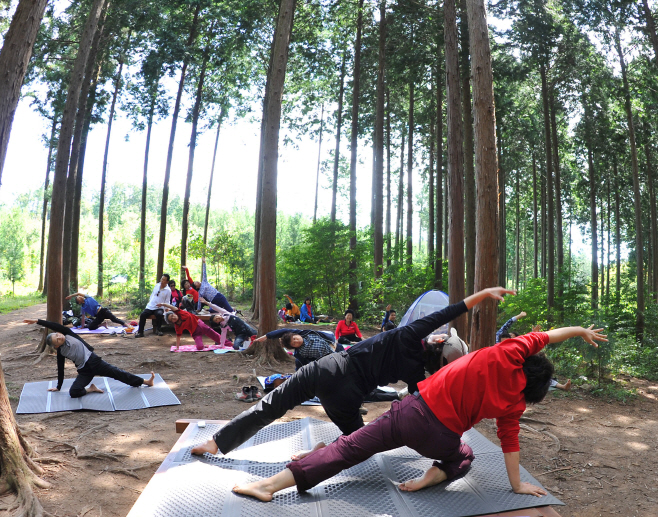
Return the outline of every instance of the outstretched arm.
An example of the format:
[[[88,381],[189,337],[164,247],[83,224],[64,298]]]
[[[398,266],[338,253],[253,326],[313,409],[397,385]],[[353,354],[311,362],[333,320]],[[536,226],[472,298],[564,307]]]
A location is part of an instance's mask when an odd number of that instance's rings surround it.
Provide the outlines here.
[[[605,329],[594,329],[594,325],[587,328],[579,327],[567,327],[549,330],[545,333],[549,336],[549,343],[558,343],[574,337],[582,337],[584,341],[595,347],[599,347],[596,341],[607,342],[608,340],[606,335],[600,333]]]
[[[183,268],[186,274],[187,279],[190,283],[191,287],[195,286],[194,285],[194,282],[187,267],[188,266],[183,266]]]
[[[509,481],[514,492],[518,494],[528,494],[540,497],[547,494],[547,492],[541,488],[526,482],[522,482],[520,478],[519,459],[520,455],[519,451],[504,453],[504,459]]]
[[[509,290],[502,287],[490,287],[482,290],[464,299],[464,302],[468,310],[469,310],[476,305],[486,299],[491,298],[498,300],[503,300],[503,296],[507,294],[515,295],[517,291],[513,290]]]
[[[77,292],[72,294],[71,294],[64,298],[66,299],[64,300],[68,300],[74,297],[81,296],[85,296],[84,294]]]
[[[162,302],[163,303],[157,303],[156,306],[160,307],[164,307],[176,312],[179,310],[178,308],[170,304]]]
[[[30,319],[24,319],[23,322],[29,324],[38,324],[51,330],[55,332],[61,333],[65,335],[69,335],[77,337],[69,328],[57,323],[39,319],[38,320]]]
[[[203,258],[202,263],[202,282],[208,283],[207,278],[207,272],[205,258]]]

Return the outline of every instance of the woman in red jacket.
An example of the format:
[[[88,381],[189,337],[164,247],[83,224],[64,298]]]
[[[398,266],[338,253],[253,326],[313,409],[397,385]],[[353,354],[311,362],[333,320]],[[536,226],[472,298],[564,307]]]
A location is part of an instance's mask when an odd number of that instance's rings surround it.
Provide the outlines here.
[[[553,372],[552,364],[541,351],[548,343],[556,343],[579,336],[596,348],[596,341],[608,341],[605,336],[592,328],[571,327],[532,333],[507,340],[492,347],[485,347],[452,362],[419,384],[419,392],[392,404],[391,409],[376,420],[347,436],[341,436],[333,443],[287,465],[285,470],[269,478],[233,488],[235,492],[270,502],[274,493],[294,485],[302,492],[378,453],[406,445],[426,457],[436,460],[423,476],[403,482],[398,487],[404,491],[414,491],[449,480],[465,472],[474,458],[471,448],[460,440],[462,434],[484,418],[496,418],[506,469],[512,490],[517,494],[546,495],[545,491],[539,487],[521,481],[519,465],[519,420],[527,404],[540,402],[548,391]]]
[[[338,342],[342,344],[349,344],[362,341],[363,337],[354,319],[354,312],[350,309],[346,309],[344,320],[338,322],[335,332],[335,336]]]

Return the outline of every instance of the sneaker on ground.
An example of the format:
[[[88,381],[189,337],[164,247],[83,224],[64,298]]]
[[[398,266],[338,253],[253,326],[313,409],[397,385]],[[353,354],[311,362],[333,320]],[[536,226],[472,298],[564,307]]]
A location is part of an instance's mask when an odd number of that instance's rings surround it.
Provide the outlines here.
[[[138,332],[138,333],[135,334],[135,338],[143,338],[145,337],[143,333]]]
[[[236,393],[235,396],[236,400],[239,400],[245,402],[253,402],[252,392],[251,387],[247,386],[243,386],[241,391],[240,393]]]
[[[259,400],[262,398],[262,394],[260,394],[257,386],[252,386],[250,387],[252,400],[255,401]]]

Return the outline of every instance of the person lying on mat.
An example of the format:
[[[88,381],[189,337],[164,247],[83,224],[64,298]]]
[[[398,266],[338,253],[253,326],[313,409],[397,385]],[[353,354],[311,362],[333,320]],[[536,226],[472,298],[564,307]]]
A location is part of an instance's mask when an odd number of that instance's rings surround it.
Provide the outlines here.
[[[202,321],[196,315],[167,303],[157,303],[158,307],[166,308],[170,312],[165,312],[164,319],[167,323],[173,325],[176,333],[176,350],[179,350],[181,337],[184,331],[187,330],[193,338],[197,350],[203,350],[205,347],[203,343],[203,335],[207,336],[220,346],[222,345],[221,336]]]
[[[306,323],[310,323],[314,324],[320,322],[330,322],[331,318],[326,315],[314,316],[310,298],[306,298],[305,301],[300,310],[300,321]]]
[[[467,311],[478,303],[488,298],[502,299],[503,295],[516,293],[500,287],[484,289],[468,297],[464,300],[415,321],[410,324],[369,338],[340,353],[331,353],[302,367],[284,383],[268,394],[254,406],[236,417],[218,431],[211,440],[192,449],[192,453],[197,454],[221,452],[225,455],[253,436],[261,429],[303,402],[317,396],[329,417],[346,436],[365,425],[359,410],[366,396],[379,386],[384,386],[401,380],[407,383],[409,392],[415,393],[418,383],[425,379],[425,370],[431,374],[439,369],[442,359],[441,348],[432,344],[423,345],[422,340],[429,334]],[[305,457],[307,451],[292,457],[297,458]],[[290,340],[300,341],[300,336],[293,335]],[[322,442],[315,447],[323,447]]]
[[[338,342],[342,344],[349,344],[362,341],[363,337],[358,326],[354,320],[354,313],[351,309],[347,309],[344,315],[344,319],[338,322],[335,332],[335,336]]]
[[[92,297],[78,292],[71,294],[64,299],[68,300],[75,297],[76,301],[81,307],[81,315],[80,328],[85,328],[85,316],[87,315],[94,319],[88,326],[89,330],[97,330],[106,319],[108,319],[125,327],[128,325],[124,321],[118,318],[108,309],[102,306]]]
[[[333,335],[329,332],[302,329],[296,329],[284,328],[272,331],[254,340],[254,342],[263,341],[267,339],[278,339],[282,346],[289,350],[293,350],[296,366],[296,370],[309,363],[317,360],[329,354],[336,352],[340,352],[344,350],[341,344],[335,344]]]
[[[207,273],[205,257],[202,260],[202,281],[193,281],[187,266],[182,266],[186,274],[188,281],[191,283],[198,293],[200,298],[202,297],[221,307],[229,312],[236,312],[231,306],[226,297],[210,284],[207,279]]]
[[[233,487],[234,492],[267,501],[278,491],[296,485],[299,492],[307,491],[321,482],[381,452],[407,445],[423,456],[436,460],[421,477],[405,481],[399,485],[400,490],[411,492],[449,480],[466,472],[474,458],[473,450],[460,440],[462,434],[484,418],[496,418],[508,478],[513,491],[518,494],[528,494],[540,497],[548,493],[541,488],[521,481],[519,465],[519,420],[528,403],[539,403],[548,392],[553,366],[541,350],[547,345],[580,336],[588,343],[597,347],[596,341],[607,341],[606,336],[592,328],[572,327],[551,330],[545,333],[533,333],[511,339],[492,347],[486,347],[456,360],[419,384],[420,392],[392,404],[391,409],[373,422],[348,436],[341,436],[335,442],[287,465],[285,470],[269,478]]]
[[[217,314],[211,315],[209,322],[213,329],[219,328],[224,339],[226,334],[229,330],[233,332],[235,337],[233,341],[233,349],[240,350],[247,341],[247,348],[251,342],[251,337],[257,335],[257,330],[235,315],[214,304],[209,302],[203,298],[199,298],[201,302],[208,305],[211,310]]]
[[[60,324],[39,319],[26,319],[22,322],[29,324],[38,324],[54,331],[46,337],[46,343],[56,349],[57,353],[58,380],[56,388],[51,388],[47,391],[60,391],[64,380],[64,365],[66,357],[76,365],[78,375],[69,389],[70,398],[78,398],[92,392],[101,393],[105,392],[93,384],[89,385],[95,376],[103,376],[112,378],[134,387],[144,385],[152,387],[154,383],[154,374],[152,370],[150,379],[145,380],[138,376],[120,369],[106,362],[94,353],[92,347],[68,328]]]

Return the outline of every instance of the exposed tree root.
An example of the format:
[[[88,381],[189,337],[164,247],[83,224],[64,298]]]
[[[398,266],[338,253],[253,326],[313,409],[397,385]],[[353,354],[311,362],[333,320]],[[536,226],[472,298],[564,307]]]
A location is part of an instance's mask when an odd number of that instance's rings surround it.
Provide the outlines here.
[[[294,359],[284,349],[277,340],[266,340],[259,342],[253,342],[247,350],[241,353],[245,357],[252,357],[255,363],[254,366],[266,366],[272,368],[276,365],[294,362]]]
[[[88,429],[82,433],[77,437],[75,441],[77,442],[81,440],[84,437],[98,430],[106,427],[110,424],[106,423],[105,423],[93,427]]]
[[[85,454],[80,454],[76,457],[79,459],[95,459],[103,461],[109,460],[119,462],[125,458],[129,456],[121,453],[108,453],[97,451],[93,451]]]
[[[154,462],[146,464],[128,468],[118,467],[105,467],[102,472],[106,472],[122,474],[132,477],[136,479],[140,479],[138,475],[134,471],[140,470],[154,466],[160,464],[157,462]]]
[[[50,464],[62,464],[67,463],[63,460],[61,460],[57,458],[51,457],[39,457],[32,460],[37,463]]]

